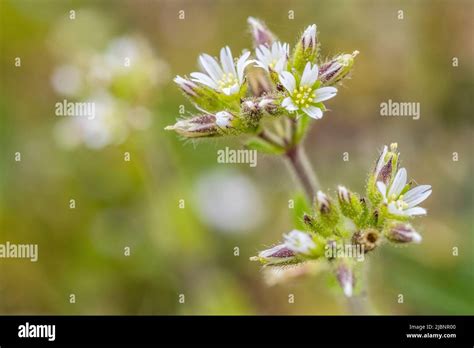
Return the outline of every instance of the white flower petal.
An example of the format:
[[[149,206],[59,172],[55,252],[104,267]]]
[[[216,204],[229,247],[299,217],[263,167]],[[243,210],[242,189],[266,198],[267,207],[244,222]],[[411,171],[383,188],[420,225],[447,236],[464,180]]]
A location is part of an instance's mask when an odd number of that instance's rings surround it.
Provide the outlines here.
[[[293,75],[290,73],[286,71],[283,71],[279,76],[280,81],[290,94],[295,90],[296,86],[296,81]]]
[[[385,161],[384,160],[386,155],[388,151],[388,147],[386,146],[385,145],[381,155],[380,156],[378,162],[376,166],[375,174],[377,177],[379,173],[383,166]]]
[[[237,74],[235,68],[235,67],[232,54],[230,49],[227,45],[226,47],[222,48],[220,52],[220,56],[221,64],[223,68],[224,72],[233,74],[235,77]]]
[[[246,60],[249,58],[250,54],[250,52],[244,52],[238,60],[237,65],[237,72],[239,83],[242,84],[243,80],[244,71],[247,65],[248,65],[254,62],[253,60]]]
[[[216,125],[222,128],[229,126],[232,119],[232,115],[229,112],[225,111],[219,111],[221,112],[217,112],[215,116],[216,118]]]
[[[281,106],[285,108],[289,111],[294,111],[298,110],[298,107],[295,105],[290,97],[286,97],[282,102]]]
[[[422,239],[422,237],[419,233],[415,232],[413,232],[412,235],[412,243],[416,243],[417,244],[421,243]]]
[[[397,173],[389,190],[388,195],[389,198],[393,196],[398,197],[405,186],[407,181],[407,172],[405,168],[400,168]]]
[[[408,203],[413,200],[415,199],[421,194],[428,191],[431,191],[431,186],[429,185],[419,185],[415,187],[414,187],[404,194],[404,198],[403,198],[406,203]]]
[[[240,85],[239,84],[235,84],[231,86],[230,88],[230,92],[229,96],[230,95],[237,93],[240,89]]]
[[[392,215],[397,215],[402,216],[409,215],[406,212],[398,209],[395,202],[391,202],[390,204],[389,202],[388,209],[389,213],[394,214]]]
[[[425,200],[431,195],[432,191],[431,190],[420,193],[418,196],[417,196],[413,198],[408,201],[404,198],[403,200],[407,203],[409,208],[415,207],[416,206]]]
[[[308,62],[305,67],[302,76],[300,84],[300,86],[307,87],[312,87],[316,81],[318,77],[318,69],[317,65],[312,66],[310,62]]]
[[[201,65],[201,66],[214,81],[218,82],[221,78],[223,74],[223,72],[221,68],[217,62],[214,58],[207,54],[203,54],[199,57],[199,61]]]
[[[385,202],[387,198],[387,188],[384,182],[378,181],[376,184],[379,191],[382,195],[384,199]]]
[[[218,87],[217,83],[207,75],[203,73],[198,72],[194,72],[189,75],[193,78],[191,80],[208,86],[214,89],[217,89]]]
[[[310,106],[308,107],[303,107],[302,109],[306,114],[312,118],[317,119],[318,119],[322,118],[323,114],[320,108],[314,106]]]
[[[280,73],[285,69],[287,61],[286,57],[281,57],[275,65],[273,69],[275,71],[278,73]]]
[[[307,254],[316,246],[313,240],[309,234],[296,230],[294,230],[284,236],[285,241],[284,244],[287,248],[295,252],[300,253]]]
[[[337,93],[337,89],[333,87],[324,87],[317,89],[315,93],[315,97],[314,102],[320,102],[333,98]]]
[[[404,211],[405,215],[413,216],[418,215],[426,215],[427,212],[426,209],[419,207],[415,207],[407,209]]]

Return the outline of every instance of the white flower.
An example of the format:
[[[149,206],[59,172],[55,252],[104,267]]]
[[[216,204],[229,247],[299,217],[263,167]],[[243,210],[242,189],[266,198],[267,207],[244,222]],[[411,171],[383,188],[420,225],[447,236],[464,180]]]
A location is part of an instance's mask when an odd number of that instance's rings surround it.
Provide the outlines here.
[[[388,211],[392,214],[402,216],[426,215],[426,209],[416,206],[420,203],[427,199],[432,192],[430,185],[420,185],[402,194],[407,184],[407,173],[405,168],[398,169],[398,171],[392,183],[387,187],[383,182],[379,181],[377,182],[377,186],[383,197],[384,202],[388,204]]]
[[[256,65],[264,69],[268,72],[271,70],[280,73],[286,68],[289,52],[289,45],[286,43],[274,42],[270,48],[264,45],[260,45],[256,50],[256,56],[257,58]]]
[[[305,254],[309,254],[316,246],[310,235],[306,233],[297,230],[293,230],[288,234],[283,236],[285,240],[284,244],[287,248],[297,253]]]
[[[244,70],[248,64],[252,63],[254,61],[248,59],[250,55],[250,52],[244,52],[235,65],[230,48],[226,46],[220,50],[220,65],[216,60],[216,59],[206,54],[202,54],[199,58],[199,62],[202,68],[205,73],[197,72],[190,73],[193,81],[203,84],[217,91],[222,92],[227,95],[231,95],[239,92],[239,91],[244,79]]]
[[[279,75],[280,81],[283,85],[290,95],[283,100],[281,105],[289,111],[294,111],[301,110],[309,116],[316,119],[320,119],[323,115],[321,108],[316,105],[316,104],[329,99],[335,96],[337,92],[337,89],[333,87],[329,87],[317,88],[318,70],[317,64],[312,66],[310,62],[308,62],[304,70],[298,87],[295,78],[290,72],[284,71]]]
[[[221,128],[226,128],[231,125],[230,124],[233,118],[232,114],[226,111],[220,111],[215,114],[216,120],[216,125],[220,127]]]

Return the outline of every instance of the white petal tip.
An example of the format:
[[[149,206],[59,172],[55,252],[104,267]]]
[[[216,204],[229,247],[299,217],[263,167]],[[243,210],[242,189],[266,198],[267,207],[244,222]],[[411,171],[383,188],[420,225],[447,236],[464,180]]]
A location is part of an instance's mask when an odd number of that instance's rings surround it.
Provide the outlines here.
[[[421,243],[422,239],[421,235],[415,232],[413,235],[412,240],[413,243],[417,244]]]
[[[349,283],[345,284],[343,290],[346,297],[352,297],[353,292],[352,285]]]

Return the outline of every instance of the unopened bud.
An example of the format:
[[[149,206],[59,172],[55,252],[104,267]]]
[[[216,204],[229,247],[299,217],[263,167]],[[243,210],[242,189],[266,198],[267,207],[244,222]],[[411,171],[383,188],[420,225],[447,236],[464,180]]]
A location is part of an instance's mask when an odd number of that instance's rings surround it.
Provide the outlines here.
[[[343,186],[338,186],[338,197],[341,204],[350,204],[351,202],[351,196],[349,191]]]
[[[354,283],[354,275],[352,269],[349,264],[341,263],[336,267],[336,277],[346,297],[351,297],[353,293]]]
[[[269,114],[272,115],[276,113],[278,109],[278,105],[275,103],[275,99],[267,97],[262,97],[258,103],[259,108],[263,110]]]
[[[280,244],[272,248],[261,251],[258,255],[250,258],[251,261],[259,261],[264,264],[269,266],[274,265],[285,264],[290,263],[295,260],[295,252],[290,249],[284,244]]]
[[[402,223],[394,223],[387,228],[385,232],[386,238],[395,243],[419,243],[423,240],[421,236],[410,224]]]
[[[397,144],[393,142],[390,146],[390,150],[389,152],[387,146],[385,146],[376,164],[373,175],[374,179],[374,183],[380,181],[387,185],[389,184],[393,175],[397,169],[398,159]]]
[[[315,24],[308,26],[305,30],[301,38],[301,42],[303,50],[308,54],[310,55],[314,53],[316,49],[317,42],[316,35],[317,28]]]
[[[300,40],[296,45],[292,58],[292,64],[294,68],[298,71],[302,73],[305,67],[308,62],[315,63],[317,59],[318,53],[318,45],[316,33],[317,29],[315,24],[314,24],[307,27],[303,33]]]
[[[221,111],[214,114],[203,114],[187,119],[177,121],[174,125],[165,127],[165,130],[174,130],[179,134],[189,138],[204,137],[210,137],[225,134],[233,127],[232,123],[234,116],[230,113],[226,111]]]
[[[213,89],[203,84],[198,84],[191,80],[185,77],[182,77],[178,75],[173,80],[178,86],[185,95],[201,110],[205,110],[211,112],[218,110],[220,110],[226,106],[219,97],[218,93]]]
[[[354,59],[359,53],[359,51],[355,51],[351,54],[347,54],[339,55],[332,59],[332,60],[321,65],[319,72],[319,78],[323,85],[327,86],[336,84],[346,77],[351,71],[354,63]]]
[[[317,197],[318,209],[321,213],[322,214],[328,214],[330,211],[331,206],[330,201],[327,195],[321,191],[318,191],[317,193]]]
[[[197,84],[190,80],[182,77],[178,75],[178,76],[175,77],[173,81],[177,84],[184,93],[191,97],[196,97],[199,95],[195,92],[197,91],[199,87]]]
[[[268,29],[264,22],[253,17],[249,17],[247,21],[250,26],[251,31],[253,38],[255,48],[261,45],[267,45],[269,48],[276,39],[275,35]]]
[[[314,218],[305,213],[303,217],[303,222],[311,229],[315,228],[314,227]]]
[[[174,125],[165,127],[165,130],[174,130],[179,134],[186,137],[190,138],[199,137],[210,137],[218,134],[218,128],[216,124],[216,116],[209,114],[203,114],[187,119],[177,121]]]

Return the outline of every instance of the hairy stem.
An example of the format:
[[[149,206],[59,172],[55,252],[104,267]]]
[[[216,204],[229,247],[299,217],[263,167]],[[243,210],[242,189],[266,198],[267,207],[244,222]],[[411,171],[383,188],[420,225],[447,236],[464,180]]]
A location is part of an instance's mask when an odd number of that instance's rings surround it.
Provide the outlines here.
[[[361,269],[359,275],[360,278],[356,281],[359,283],[359,291],[351,297],[347,299],[347,306],[348,314],[353,315],[370,315],[373,311],[369,298],[367,290],[368,264],[360,265]]]
[[[319,187],[319,183],[317,178],[308,160],[304,149],[301,144],[298,144],[288,150],[285,155],[288,161],[290,167],[292,171],[295,175],[304,191],[309,201],[312,202]]]

